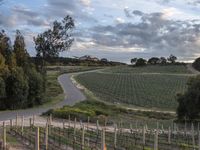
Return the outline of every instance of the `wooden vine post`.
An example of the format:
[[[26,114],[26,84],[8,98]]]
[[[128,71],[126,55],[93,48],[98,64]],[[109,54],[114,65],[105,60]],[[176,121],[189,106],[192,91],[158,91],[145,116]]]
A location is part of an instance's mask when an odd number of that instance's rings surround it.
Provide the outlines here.
[[[169,126],[168,133],[168,144],[171,144],[171,128]]]
[[[106,130],[102,129],[101,142],[101,150],[106,150],[105,136],[105,131]]]
[[[36,129],[35,143],[35,150],[40,150],[40,131],[38,126]]]
[[[154,140],[154,150],[158,150],[158,130],[156,129]]]
[[[6,136],[6,126],[4,121],[3,124],[3,150],[6,150],[7,149]]]
[[[143,133],[142,131],[143,135],[143,139],[142,144],[143,142],[143,146],[145,146],[145,141],[146,129],[144,125],[143,127]]]
[[[45,150],[48,150],[48,133],[49,135],[48,130],[48,122],[46,123],[45,134]]]
[[[86,149],[85,148],[85,128],[83,124],[82,129],[82,140],[81,144],[82,150]]]
[[[114,131],[114,147],[116,150],[117,146],[117,124],[115,124]]]

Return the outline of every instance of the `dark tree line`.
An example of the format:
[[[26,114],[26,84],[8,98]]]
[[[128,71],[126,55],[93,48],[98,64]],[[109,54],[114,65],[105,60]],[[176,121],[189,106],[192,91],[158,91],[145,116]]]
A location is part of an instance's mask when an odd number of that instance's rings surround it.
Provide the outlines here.
[[[42,103],[44,95],[44,87],[40,85],[43,83],[43,78],[41,74],[40,73],[36,71],[36,68],[34,64],[29,61],[30,57],[28,53],[27,52],[25,44],[23,35],[17,29],[16,33],[15,42],[14,40],[14,45],[12,45],[10,39],[5,32],[3,29],[0,33],[0,90],[0,109],[14,109],[30,107],[37,105]]]
[[[173,55],[171,55],[167,58],[163,57],[157,58],[159,57],[153,57],[148,60],[147,60],[143,58],[135,58],[131,59],[131,64],[134,64],[136,66],[144,66],[148,64],[152,65],[163,64],[175,64],[177,59],[177,57]]]

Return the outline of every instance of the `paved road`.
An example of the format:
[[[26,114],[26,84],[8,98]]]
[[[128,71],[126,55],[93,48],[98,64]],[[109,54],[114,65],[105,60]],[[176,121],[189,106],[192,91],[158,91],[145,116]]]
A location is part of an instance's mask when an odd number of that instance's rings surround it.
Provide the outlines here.
[[[71,74],[64,74],[60,76],[59,75],[58,80],[62,87],[65,94],[65,99],[57,104],[53,106],[40,107],[36,108],[26,109],[22,110],[10,111],[4,111],[0,112],[0,121],[8,120],[10,119],[14,119],[18,113],[19,117],[20,116],[28,117],[34,115],[39,115],[46,111],[50,109],[55,108],[61,107],[65,105],[73,105],[78,102],[85,100],[85,96],[82,94],[80,90],[76,88],[74,84],[72,82],[70,78]]]

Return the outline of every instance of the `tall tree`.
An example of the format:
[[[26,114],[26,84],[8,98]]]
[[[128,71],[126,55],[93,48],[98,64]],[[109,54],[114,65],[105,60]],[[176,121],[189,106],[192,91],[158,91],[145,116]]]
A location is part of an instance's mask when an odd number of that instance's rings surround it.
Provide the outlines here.
[[[147,61],[145,59],[141,58],[140,58],[138,59],[137,60],[137,61],[135,65],[138,66],[145,66]]]
[[[7,78],[5,82],[6,84],[6,93],[7,97],[5,101],[6,108],[15,109],[19,108],[23,108],[27,107],[28,96],[28,92],[29,88],[27,78],[25,74],[24,73],[23,69],[20,67],[15,67],[17,68],[12,68],[11,71],[10,75]]]
[[[15,55],[16,59],[17,65],[23,67],[27,65],[28,61],[28,54],[25,48],[25,43],[24,38],[20,31],[18,29],[16,32],[16,35],[14,43],[14,51],[13,51]]]
[[[5,59],[5,63],[8,65],[12,65],[13,60],[11,59],[13,59],[12,56],[13,58],[12,53],[12,47],[10,38],[7,36],[4,30],[0,31],[0,52],[3,56]]]
[[[133,58],[132,60],[131,58],[131,64],[135,64],[137,62],[137,58]]]
[[[172,63],[172,64],[176,62],[177,58],[177,57],[171,54],[168,59],[168,61]]]
[[[148,62],[148,63],[153,65],[158,64],[160,63],[160,59],[156,57],[153,57],[149,59]]]
[[[53,27],[53,28],[48,30],[41,34],[40,34],[36,37],[34,37],[35,47],[37,53],[36,57],[37,56],[39,64],[38,64],[40,71],[45,72],[45,60],[49,58],[56,57],[58,57],[60,52],[62,52],[68,50],[71,46],[74,40],[71,33],[75,26],[74,24],[74,20],[69,16],[66,16],[61,22],[55,21],[54,20]]]

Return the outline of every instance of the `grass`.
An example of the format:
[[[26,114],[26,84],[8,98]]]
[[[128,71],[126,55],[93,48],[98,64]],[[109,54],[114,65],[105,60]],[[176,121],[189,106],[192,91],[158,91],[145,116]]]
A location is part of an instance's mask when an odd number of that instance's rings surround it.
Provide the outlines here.
[[[168,125],[175,117],[175,115],[171,114],[154,112],[136,111],[129,109],[123,108],[119,106],[106,104],[103,102],[98,101],[94,100],[85,100],[87,101],[80,102],[73,106],[65,106],[62,108],[50,110],[43,115],[47,115],[51,114],[56,118],[68,119],[68,118],[70,114],[71,119],[77,118],[78,120],[87,121],[88,117],[90,117],[90,121],[94,123],[97,119],[101,124],[105,123],[105,120],[108,124],[112,124],[114,122],[119,123],[119,121],[122,121],[126,126],[130,123],[135,123],[136,120],[141,120],[146,122],[149,126],[153,126],[153,122],[157,122],[154,120],[159,120],[162,122],[168,122]]]

